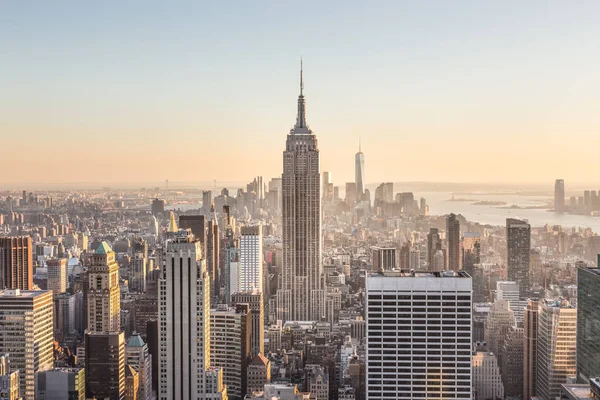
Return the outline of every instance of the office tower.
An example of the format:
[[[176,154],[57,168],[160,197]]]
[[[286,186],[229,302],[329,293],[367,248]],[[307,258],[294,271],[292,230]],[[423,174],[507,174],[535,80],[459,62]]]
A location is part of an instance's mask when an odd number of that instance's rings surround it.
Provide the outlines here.
[[[233,306],[240,304],[247,304],[250,306],[251,316],[251,357],[255,357],[259,354],[264,354],[264,308],[263,293],[257,290],[247,292],[242,292],[236,293],[231,296],[231,302]]]
[[[247,370],[247,385],[246,394],[250,395],[255,392],[262,392],[266,384],[270,383],[271,379],[271,364],[269,360],[261,354],[258,354],[249,364]]]
[[[321,207],[319,157],[318,145],[316,136],[306,123],[305,100],[303,93],[302,69],[301,71],[301,85],[298,101],[298,114],[296,124],[287,137],[283,159],[282,190],[283,262],[281,286],[277,292],[277,319],[286,320],[320,320],[324,313],[325,295],[322,287],[321,238]]]
[[[205,251],[206,242],[207,236],[206,228],[205,215],[179,215],[179,228],[185,230],[190,229],[195,238],[200,241],[203,251]]]
[[[53,295],[51,291],[24,291],[17,289],[7,289],[0,292],[0,354],[9,353],[11,370],[19,370],[19,393],[26,400],[33,400],[35,395],[35,373],[53,368]]]
[[[14,369],[11,371],[9,355],[8,353],[0,356],[0,399],[5,400],[18,400],[22,398],[19,395],[19,371]]]
[[[359,150],[355,156],[355,176],[356,192],[358,200],[361,201],[364,193],[365,177],[365,160],[364,155],[361,150],[361,144],[359,139]]]
[[[488,345],[489,351],[495,354],[500,355],[501,352],[502,342],[510,328],[516,325],[514,314],[509,305],[509,301],[505,300],[496,300],[490,308],[487,318],[485,326],[484,338]]]
[[[371,246],[373,265],[372,271],[376,272],[383,271],[389,271],[397,268],[396,257],[396,248],[372,247]]]
[[[134,333],[128,340],[125,348],[127,365],[134,368],[139,373],[139,394],[138,399],[143,400],[152,400],[152,356],[150,355],[148,345],[143,340],[139,333]]]
[[[129,290],[134,293],[144,293],[146,290],[147,264],[147,255],[145,258],[143,253],[139,252],[135,252],[132,256],[130,263]]]
[[[211,206],[212,204],[212,193],[209,189],[208,191],[203,191],[202,194],[202,206],[203,212],[205,215],[209,215]]]
[[[151,357],[152,373],[152,386],[153,392],[159,392],[159,379],[158,381],[159,373],[159,340],[158,323],[158,319],[154,320],[150,320],[147,322],[146,333],[147,331],[146,338],[147,338],[146,342],[148,346],[149,353]]]
[[[530,251],[530,239],[531,233],[530,226],[527,222],[511,218],[507,218],[506,222],[507,252],[507,274],[508,280],[517,282],[520,287],[520,295],[526,297],[530,290],[529,285]]]
[[[121,332],[87,332],[85,336],[85,368],[86,390],[86,398],[90,398],[94,397],[100,399],[120,400],[124,399],[125,393],[125,335],[122,330]]]
[[[460,227],[460,223],[455,214],[452,213],[447,216],[446,221],[447,256],[447,269],[454,270],[458,270],[462,269],[461,264],[461,254]]]
[[[47,260],[46,264],[47,268],[47,289],[52,291],[56,295],[66,292],[67,288],[67,258],[61,258],[59,259],[53,259]]]
[[[500,399],[504,399],[504,387],[497,358],[495,354],[485,351],[477,351],[472,355],[473,389],[475,396],[474,400]]]
[[[245,304],[239,304],[234,309],[222,304],[210,311],[210,362],[211,366],[223,368],[223,381],[227,388],[229,399],[236,400],[242,400],[246,393],[246,380],[247,366],[250,360],[251,328],[252,323],[249,306]]]
[[[151,213],[155,216],[159,215],[164,213],[165,209],[165,201],[157,198],[152,201],[151,208]]]
[[[32,242],[30,237],[26,236],[11,236],[7,237],[0,237],[0,289],[14,289],[29,290],[33,289],[33,271]]]
[[[154,237],[155,241],[158,237],[159,230],[158,223],[158,222],[155,215],[150,216],[149,229],[150,234]]]
[[[95,252],[91,257],[91,264],[88,269],[88,278],[89,288],[87,291],[87,311],[88,331],[93,332],[119,332],[120,328],[120,298],[119,275],[119,266],[116,261],[115,254],[107,243],[103,241],[97,248]]]
[[[186,231],[180,231],[166,242],[164,260],[159,281],[159,321],[158,325],[159,339],[159,400],[170,400],[205,399],[208,392],[205,372],[210,366],[210,281],[200,243]]]
[[[524,312],[524,332],[523,355],[523,399],[530,399],[536,395],[537,369],[537,354],[538,320],[538,300],[529,299]]]
[[[442,272],[416,272],[412,273],[386,272],[367,276],[365,308],[367,331],[366,370],[366,400],[393,398],[398,399],[433,398],[443,399],[471,398],[471,278],[461,272],[446,271]]]
[[[36,400],[62,400],[66,399],[73,400],[86,400],[85,385],[85,368],[55,368],[51,370],[37,372],[35,377],[36,381]]]
[[[600,276],[600,270],[596,268],[584,268],[580,267],[577,271],[577,380],[581,383],[589,383],[591,378],[600,376]]]
[[[77,310],[77,294],[72,295],[68,293],[63,293],[54,296],[54,324],[55,338],[58,342],[63,340],[76,329],[75,317],[77,313],[84,310]]]
[[[231,303],[231,294],[239,292],[240,282],[239,276],[241,255],[239,239],[235,238],[232,226],[228,224],[225,231],[225,237],[223,242],[224,246],[224,258],[225,256],[224,264],[225,272],[224,270],[225,288],[225,303]]]
[[[516,282],[508,281],[496,281],[496,294],[495,299],[498,300],[519,301],[519,286]]]
[[[394,200],[394,194],[393,183],[391,182],[386,182],[385,185],[384,200],[389,203],[392,203]]]
[[[219,285],[218,277],[219,255],[219,245],[220,239],[218,223],[214,209],[214,204],[213,204],[208,215],[207,228],[207,235],[205,251],[206,266],[210,279],[210,288],[212,291],[212,296],[214,297],[218,296],[220,286]]]
[[[523,328],[513,326],[508,331],[503,341],[500,359],[501,363],[500,368],[506,396],[518,396],[522,394],[523,386],[523,367],[524,353],[523,355],[524,343]]]
[[[139,400],[139,395],[138,397],[140,387],[139,378],[139,373],[132,367],[126,364],[125,371],[125,400]]]
[[[345,202],[349,205],[353,205],[357,200],[357,196],[356,183],[352,182],[348,182],[346,183],[345,192]]]
[[[565,212],[565,194],[564,179],[558,179],[555,181],[554,196],[554,212]]]
[[[566,302],[550,300],[540,300],[538,308],[538,330],[537,363],[537,380],[536,384],[537,396],[545,400],[551,400],[559,397],[561,384],[566,383],[568,378],[576,375],[576,344],[577,310]]]
[[[477,232],[464,232],[462,242],[462,269],[472,276],[474,271],[474,266],[481,263],[481,235]]]
[[[440,251],[445,254],[442,243],[441,237],[437,228],[430,228],[430,231],[427,236],[427,262],[430,269],[434,266],[434,258],[436,254]]]
[[[263,240],[262,233],[262,227],[260,224],[253,226],[244,226],[241,228],[240,249],[239,287],[239,291],[251,291],[256,289],[262,292],[263,288],[263,263],[262,244]]]
[[[322,200],[323,204],[325,204],[333,202],[333,191],[332,174],[329,172],[323,172],[322,175]]]

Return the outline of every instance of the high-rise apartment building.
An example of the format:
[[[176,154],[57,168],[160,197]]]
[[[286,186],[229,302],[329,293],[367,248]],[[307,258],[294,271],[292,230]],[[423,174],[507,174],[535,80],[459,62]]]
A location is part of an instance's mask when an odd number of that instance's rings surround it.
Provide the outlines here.
[[[18,400],[23,398],[19,394],[19,371],[11,368],[10,363],[9,354],[0,355],[0,399],[5,400]]]
[[[264,308],[263,293],[257,290],[252,291],[236,293],[232,295],[231,300],[232,305],[235,306],[239,304],[247,304],[250,306],[251,316],[251,357],[253,358],[260,354],[264,354]]]
[[[183,230],[174,234],[165,244],[165,250],[159,285],[159,400],[180,400],[209,398],[210,391],[207,382],[207,371],[210,365],[210,280],[202,253],[200,242]]]
[[[126,363],[125,348],[125,334],[122,330],[121,332],[87,332],[85,336],[85,368],[86,390],[86,398],[91,398],[116,400],[120,400],[124,399],[125,393],[125,367]]]
[[[427,236],[427,262],[430,270],[434,270],[435,263],[435,259],[436,255],[440,252],[445,256],[445,249],[444,251],[441,237],[437,228],[430,228],[430,231]],[[442,268],[435,268],[438,269],[444,269]]]
[[[263,257],[262,244],[263,240],[262,233],[262,227],[260,224],[253,226],[244,226],[241,228],[240,249],[240,268],[238,272],[239,276],[239,291],[243,292],[256,290],[263,291]]]
[[[577,273],[577,380],[581,383],[589,383],[590,379],[596,377],[600,376],[600,269],[596,268],[585,268],[579,267]]]
[[[101,242],[95,252],[91,257],[91,264],[88,269],[87,273],[89,286],[87,293],[87,310],[88,332],[120,332],[120,298],[119,275],[119,266],[114,252],[106,242]]]
[[[297,121],[287,137],[283,159],[282,194],[283,262],[281,286],[277,292],[277,319],[286,320],[320,320],[324,315],[325,293],[323,289],[321,256],[322,250],[320,175],[318,142],[316,136],[308,126],[306,120],[306,107],[303,91],[302,69]]]
[[[529,299],[524,312],[524,332],[523,355],[523,399],[530,399],[536,395],[537,369],[537,354],[538,320],[538,300]]]
[[[33,289],[33,268],[32,245],[31,237],[27,236],[11,236],[7,237],[0,237],[0,289],[14,289],[29,290]]]
[[[472,382],[471,375],[471,278],[461,272],[446,271],[442,272],[387,272],[367,276],[365,309],[367,330],[366,371],[366,399],[412,399],[421,398],[452,399],[471,399]]]
[[[35,377],[36,397],[37,400],[86,400],[85,383],[85,368],[55,368],[50,370],[37,372]]]
[[[47,268],[47,289],[52,291],[54,295],[65,293],[67,289],[67,258],[60,258],[58,259],[53,259],[47,260],[46,264]]]
[[[508,280],[517,282],[520,287],[520,295],[526,297],[530,290],[529,283],[530,255],[531,228],[528,222],[516,219],[507,218],[506,222],[507,252],[507,274]]]
[[[234,309],[222,304],[210,311],[210,362],[212,366],[223,368],[223,379],[230,400],[242,400],[246,393],[246,383],[247,367],[251,359],[251,312],[248,304],[238,304]]]
[[[357,200],[361,202],[364,193],[365,177],[365,160],[364,155],[362,151],[360,141],[359,142],[359,150],[355,156],[355,174],[356,192]]]
[[[447,246],[447,269],[454,270],[458,270],[462,269],[461,264],[461,251],[460,228],[460,223],[455,214],[451,213],[446,217],[446,237],[448,245]]]
[[[555,212],[565,212],[565,194],[564,179],[558,179],[555,181],[554,196],[554,208]]]
[[[134,333],[127,341],[125,350],[126,354],[126,364],[136,370],[139,375],[139,400],[152,400],[152,357],[149,351],[148,345],[144,341],[139,333]]]
[[[554,300],[540,300],[538,308],[538,335],[537,358],[537,379],[536,386],[537,396],[544,400],[552,400],[560,396],[561,384],[567,383],[567,379],[576,375],[577,310],[566,302]]]
[[[475,265],[480,264],[481,262],[481,235],[477,232],[464,232],[462,242],[462,269],[466,271],[469,275],[473,276]]]
[[[392,247],[387,248],[375,246],[371,248],[372,253],[373,267],[373,272],[384,271],[390,271],[397,268],[396,254],[397,250],[396,248]]]
[[[53,368],[53,343],[54,339],[53,332],[53,295],[51,291],[24,291],[17,289],[7,289],[0,292],[0,354],[9,353],[11,370],[19,370],[19,393],[26,400],[35,400],[35,373],[39,371],[45,371]]]

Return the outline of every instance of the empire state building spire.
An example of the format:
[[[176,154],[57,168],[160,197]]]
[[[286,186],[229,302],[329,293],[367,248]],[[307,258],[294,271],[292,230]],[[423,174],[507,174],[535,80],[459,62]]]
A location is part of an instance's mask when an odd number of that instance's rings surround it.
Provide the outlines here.
[[[298,98],[298,111],[297,120],[296,124],[294,128],[295,133],[311,133],[306,123],[306,108],[305,99],[303,93],[304,84],[303,81],[303,68],[302,59],[301,59],[300,82],[300,94]]]

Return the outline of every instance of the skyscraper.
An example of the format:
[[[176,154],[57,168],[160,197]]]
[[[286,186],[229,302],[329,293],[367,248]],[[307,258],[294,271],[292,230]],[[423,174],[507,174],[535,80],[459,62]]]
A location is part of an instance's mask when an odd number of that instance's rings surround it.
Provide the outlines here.
[[[203,251],[206,251],[206,228],[205,215],[179,215],[179,227],[182,229],[190,229],[193,235],[200,241]]]
[[[360,139],[359,141],[359,150],[355,156],[355,174],[356,192],[357,200],[362,202],[362,197],[364,193],[365,175],[365,162],[364,155],[362,152]]]
[[[462,249],[462,267],[467,273],[473,277],[474,267],[476,264],[480,264],[481,260],[481,235],[477,232],[463,232]]]
[[[577,273],[577,380],[581,383],[588,383],[591,378],[596,377],[600,375],[600,293],[598,289],[600,286],[600,270],[596,268],[583,268],[579,267]]]
[[[263,293],[257,290],[250,292],[233,293],[231,301],[233,306],[240,304],[248,304],[250,307],[252,323],[251,332],[251,356],[255,357],[259,354],[264,354],[264,308]]]
[[[165,253],[159,281],[159,388],[159,399],[164,400],[204,399],[209,395],[206,380],[206,372],[210,364],[210,282],[199,241],[195,240],[187,231],[181,230],[165,243]]]
[[[558,179],[555,181],[554,196],[554,212],[565,212],[565,194],[564,179]]]
[[[538,301],[529,299],[524,314],[524,336],[523,359],[523,399],[530,399],[536,395],[537,369],[537,353],[538,319]]]
[[[539,302],[538,311],[537,381],[537,396],[545,400],[559,398],[561,384],[566,383],[568,378],[576,375],[576,344],[577,310],[567,303],[553,300],[543,300]]]
[[[331,173],[329,172],[323,172],[322,175],[322,196],[323,196],[322,200],[323,204],[331,202],[333,199],[333,193],[329,193],[330,184],[332,188],[332,182]]]
[[[33,289],[33,271],[32,244],[31,237],[25,236],[12,236],[8,237],[0,237],[0,289],[14,289],[29,290]]]
[[[120,332],[120,298],[119,275],[119,266],[116,260],[114,252],[106,242],[101,242],[91,258],[91,264],[88,270],[88,276],[89,288],[87,292],[87,311],[88,331],[93,332]]]
[[[306,123],[306,107],[303,92],[302,68],[301,70],[300,89],[297,120],[287,137],[286,146],[283,157],[282,194],[283,260],[281,288],[277,292],[277,319],[288,320],[320,320],[324,315],[325,296],[322,287],[322,261],[320,172],[318,143],[315,135]]]
[[[529,292],[530,247],[531,233],[530,225],[525,221],[509,218],[506,220],[507,254],[507,274],[508,280],[518,282],[520,289],[520,295],[526,297]]]
[[[152,356],[150,355],[148,345],[144,342],[139,333],[135,333],[128,339],[125,350],[126,354],[126,364],[134,368],[139,374],[139,400],[152,400]]]
[[[126,362],[125,351],[125,335],[122,330],[121,332],[88,332],[85,336],[85,368],[86,390],[86,398],[92,398],[116,400],[120,400],[124,399],[125,393],[125,366]]]
[[[263,240],[262,233],[262,227],[260,224],[253,226],[244,226],[241,228],[240,249],[240,268],[238,272],[239,276],[239,291],[243,292],[255,290],[263,291],[263,259],[262,244]]]
[[[67,258],[61,258],[59,259],[51,259],[47,261],[47,289],[52,291],[56,295],[66,292],[67,288]]]
[[[471,399],[471,339],[471,278],[461,272],[446,271],[442,272],[416,272],[412,273],[386,272],[367,276],[365,309],[367,330],[366,371],[366,399],[415,399],[419,398],[454,399]]]
[[[461,254],[460,247],[461,249],[460,232],[460,223],[455,214],[452,213],[447,216],[446,221],[446,236],[448,244],[447,253],[447,268],[451,270],[461,270]]]
[[[442,269],[444,268],[436,268],[435,263],[435,257],[438,252],[442,252],[445,258],[445,252],[443,248],[442,243],[441,237],[437,228],[430,228],[430,231],[427,236],[427,260],[428,266],[430,270]]]
[[[384,271],[389,271],[397,268],[397,264],[396,257],[397,249],[393,247],[386,248],[382,247],[372,247],[373,272]]]

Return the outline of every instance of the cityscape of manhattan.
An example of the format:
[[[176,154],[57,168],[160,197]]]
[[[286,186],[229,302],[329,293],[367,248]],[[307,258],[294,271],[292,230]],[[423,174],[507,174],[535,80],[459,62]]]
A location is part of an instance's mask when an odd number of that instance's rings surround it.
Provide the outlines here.
[[[571,400],[600,398],[600,183],[596,170],[597,150],[600,146],[599,3],[547,1],[301,2],[84,2],[67,0],[51,3],[6,1],[0,4],[0,396],[0,400],[459,400]]]

